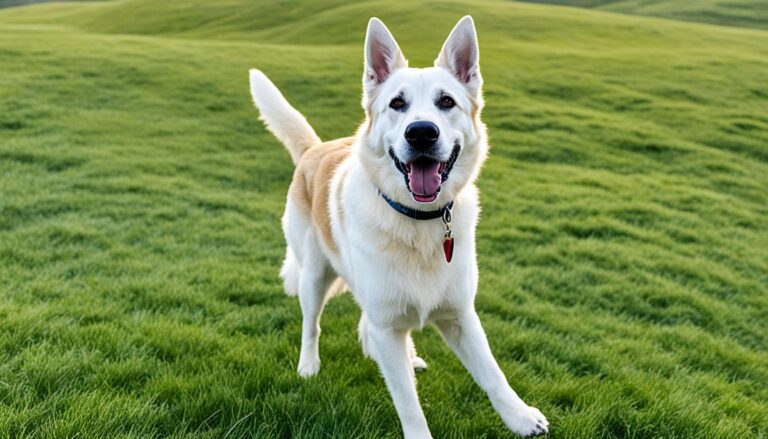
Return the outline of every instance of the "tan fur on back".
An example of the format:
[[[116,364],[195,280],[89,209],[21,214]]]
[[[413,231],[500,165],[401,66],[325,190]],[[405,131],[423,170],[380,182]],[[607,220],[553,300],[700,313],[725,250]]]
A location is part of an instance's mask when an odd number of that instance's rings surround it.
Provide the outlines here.
[[[311,216],[313,223],[326,247],[333,252],[337,252],[337,248],[332,235],[329,207],[329,200],[331,181],[336,170],[342,162],[350,156],[352,144],[356,138],[349,137],[322,143],[312,147],[303,154],[294,173],[293,179],[289,189],[289,196],[294,203]]]

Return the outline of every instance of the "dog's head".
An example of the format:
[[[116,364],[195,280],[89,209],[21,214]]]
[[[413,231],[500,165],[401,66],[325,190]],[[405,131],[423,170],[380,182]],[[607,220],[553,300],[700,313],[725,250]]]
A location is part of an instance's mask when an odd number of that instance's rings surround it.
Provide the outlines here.
[[[475,178],[486,155],[485,127],[479,117],[483,105],[479,64],[479,49],[473,20],[468,15],[459,21],[450,34],[432,68],[409,68],[407,62],[393,37],[384,24],[376,18],[370,19],[365,45],[365,66],[363,78],[363,106],[366,111],[367,120],[362,132],[363,139],[360,157],[368,173],[382,192],[404,204],[423,209],[431,204],[442,206],[454,198],[464,186]]]

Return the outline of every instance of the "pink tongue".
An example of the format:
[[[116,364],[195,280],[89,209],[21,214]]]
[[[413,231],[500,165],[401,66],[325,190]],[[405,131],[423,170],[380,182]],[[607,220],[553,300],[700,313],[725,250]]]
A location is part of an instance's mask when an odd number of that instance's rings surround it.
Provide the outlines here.
[[[408,172],[409,186],[414,195],[434,195],[438,190],[441,183],[441,177],[439,172],[440,162],[429,162],[425,164],[421,164],[414,162],[410,164],[410,171]]]

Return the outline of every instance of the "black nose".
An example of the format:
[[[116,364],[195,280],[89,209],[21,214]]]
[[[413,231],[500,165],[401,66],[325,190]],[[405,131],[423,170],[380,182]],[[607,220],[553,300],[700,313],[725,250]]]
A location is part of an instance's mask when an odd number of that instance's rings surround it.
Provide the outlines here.
[[[439,129],[434,123],[426,121],[417,121],[409,124],[405,131],[405,138],[412,147],[419,149],[426,149],[434,145],[439,136]]]

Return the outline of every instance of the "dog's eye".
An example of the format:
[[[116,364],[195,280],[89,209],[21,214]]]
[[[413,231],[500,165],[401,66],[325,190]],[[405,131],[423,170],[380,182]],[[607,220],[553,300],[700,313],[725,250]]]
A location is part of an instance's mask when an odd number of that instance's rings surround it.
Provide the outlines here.
[[[392,109],[398,110],[402,109],[405,105],[405,103],[403,99],[399,97],[397,97],[392,99],[389,105]]]
[[[439,107],[442,109],[449,109],[454,107],[455,103],[454,99],[449,96],[442,96],[438,102]]]

